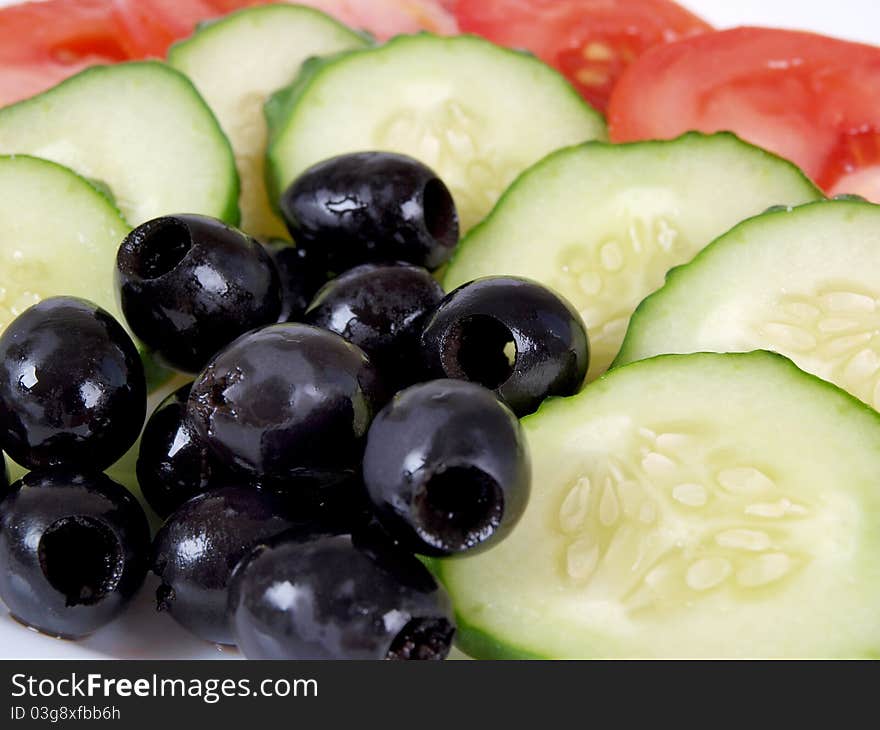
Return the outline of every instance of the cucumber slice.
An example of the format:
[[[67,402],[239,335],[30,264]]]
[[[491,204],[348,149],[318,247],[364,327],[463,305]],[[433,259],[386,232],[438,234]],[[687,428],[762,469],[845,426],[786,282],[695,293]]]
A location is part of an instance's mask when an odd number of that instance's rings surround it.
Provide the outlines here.
[[[117,247],[130,229],[109,199],[90,183],[70,170],[52,162],[26,156],[0,157],[0,332],[22,311],[46,297],[58,295],[79,296],[90,300],[112,313],[119,321],[123,321],[115,295],[114,270]]]
[[[210,110],[185,75],[159,62],[138,62],[89,68],[40,95],[0,110],[0,153],[28,154],[58,162],[86,177],[103,182],[111,189],[117,204],[130,224],[137,225],[156,216],[179,212],[198,213],[217,217],[235,225],[238,220],[238,181],[231,148]]]
[[[381,47],[352,52],[319,64],[311,64],[295,84],[274,96],[265,107],[271,136],[268,157],[270,194],[274,201],[297,176],[314,163],[341,153],[370,150],[385,150],[412,155],[435,169],[453,193],[464,231],[481,219],[518,173],[558,147],[605,136],[604,121],[559,74],[532,56],[499,47],[473,36],[445,38],[422,34],[397,37]]]
[[[713,243],[689,265],[671,273],[667,284],[638,308],[617,363],[621,364],[663,353],[747,351],[757,349],[775,350],[791,358],[803,369],[836,384],[873,407],[880,409],[880,281],[880,206],[858,201],[825,201],[786,211],[769,213],[746,221]]]
[[[519,275],[537,279],[569,299],[581,313],[588,327],[592,346],[590,381],[606,370],[617,354],[631,314],[642,299],[662,285],[668,269],[688,261],[706,244],[738,222],[775,204],[797,204],[821,198],[821,192],[792,164],[726,133],[706,135],[691,133],[671,141],[654,141],[620,145],[594,143],[557,152],[525,173],[504,196],[487,220],[464,240],[449,267],[443,283],[450,290],[466,282],[487,275]]]
[[[553,400],[523,422],[533,459],[534,487],[527,513],[509,538],[487,553],[434,564],[457,606],[461,648],[476,657],[866,657],[880,654],[880,486],[880,415],[843,391],[797,369],[789,360],[769,352],[732,355],[698,354],[660,357],[615,370],[573,398]]]
[[[367,46],[366,38],[317,10],[302,6],[270,5],[240,11],[203,27],[188,39],[172,47],[168,57],[169,63],[189,77],[216,114],[233,147],[241,182],[240,205],[243,229],[258,237],[269,238],[288,235],[283,223],[270,206],[265,184],[265,157],[268,133],[262,107],[271,93],[290,83],[306,58]]]

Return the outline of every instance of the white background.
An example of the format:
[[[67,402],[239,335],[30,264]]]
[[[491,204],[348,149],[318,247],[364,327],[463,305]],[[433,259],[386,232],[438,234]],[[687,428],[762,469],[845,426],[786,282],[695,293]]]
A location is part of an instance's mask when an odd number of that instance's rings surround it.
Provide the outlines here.
[[[164,658],[219,658],[237,656],[233,650],[220,651],[215,647],[193,639],[166,617],[157,616],[145,594],[139,603],[113,626],[78,644],[50,639],[27,630],[12,621],[0,606],[0,658]],[[686,6],[720,28],[741,25],[764,25],[817,31],[844,38],[880,44],[880,0],[762,0],[679,0]],[[15,0],[0,0],[0,6],[13,4]]]
[[[684,5],[718,27],[728,27],[750,24],[816,31],[849,39],[880,44],[880,1],[872,0],[677,0]]]

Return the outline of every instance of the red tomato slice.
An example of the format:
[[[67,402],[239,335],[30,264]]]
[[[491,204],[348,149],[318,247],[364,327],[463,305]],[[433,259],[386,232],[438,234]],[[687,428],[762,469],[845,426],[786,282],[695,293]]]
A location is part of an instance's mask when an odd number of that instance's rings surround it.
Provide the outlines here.
[[[854,193],[873,201],[880,202],[880,129],[869,128],[864,130],[844,135],[840,139],[837,147],[831,154],[817,182],[831,195]]]
[[[613,94],[609,110],[610,134],[615,141],[673,137],[692,129],[708,132],[728,130],[794,161],[828,191],[866,193],[880,201],[880,104],[880,49],[809,33],[757,28],[739,28],[688,39],[649,51],[624,74]]]
[[[463,32],[476,33],[502,45],[527,49],[565,74],[593,106],[604,111],[613,87],[625,68],[648,48],[711,30],[710,25],[670,0],[453,0],[455,15]]]
[[[125,59],[127,54],[108,10],[108,0],[50,0],[46,2],[20,4],[0,9],[0,107],[41,92],[89,65],[113,62]]]
[[[173,42],[191,35],[198,23],[224,14],[213,0],[111,0],[114,16],[121,30],[121,41],[132,58],[164,57]]]

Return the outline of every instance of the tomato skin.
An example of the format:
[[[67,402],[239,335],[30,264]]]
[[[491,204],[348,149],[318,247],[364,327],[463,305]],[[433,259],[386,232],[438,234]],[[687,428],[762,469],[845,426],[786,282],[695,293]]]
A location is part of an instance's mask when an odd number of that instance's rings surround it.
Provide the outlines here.
[[[672,138],[691,129],[710,132],[729,129],[745,139],[791,159],[827,190],[838,192],[840,177],[880,164],[880,146],[873,144],[873,134],[880,126],[880,48],[803,32],[745,27],[699,36],[647,51],[622,77],[611,99],[608,116],[611,139],[618,142],[655,138]],[[866,190],[864,178],[858,185]]]
[[[562,72],[594,107],[604,111],[614,85],[625,69],[648,48],[712,30],[709,25],[693,14],[670,0],[451,0],[461,31],[479,34],[499,44],[526,49]]]

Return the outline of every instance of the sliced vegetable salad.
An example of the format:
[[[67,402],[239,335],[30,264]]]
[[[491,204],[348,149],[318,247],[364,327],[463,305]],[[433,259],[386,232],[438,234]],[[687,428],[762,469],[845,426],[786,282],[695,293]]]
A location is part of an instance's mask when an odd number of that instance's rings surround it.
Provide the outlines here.
[[[880,486],[880,289],[875,281],[880,245],[880,48],[800,31],[750,27],[718,30],[670,0],[313,0],[296,4],[221,0],[52,0],[0,8],[0,448],[12,469],[0,478],[0,599],[18,621],[49,636],[78,640],[104,628],[140,599],[196,637],[259,659],[444,659],[455,643],[474,658],[730,657],[873,657],[880,653]]]

